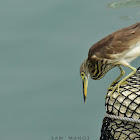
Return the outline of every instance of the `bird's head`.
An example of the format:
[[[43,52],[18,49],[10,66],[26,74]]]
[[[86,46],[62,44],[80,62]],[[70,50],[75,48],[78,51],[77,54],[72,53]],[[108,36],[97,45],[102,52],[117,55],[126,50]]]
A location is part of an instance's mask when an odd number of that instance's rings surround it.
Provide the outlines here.
[[[87,64],[87,60],[86,60],[81,64],[80,69],[80,75],[82,80],[83,86],[83,90],[84,102],[86,102],[87,94],[88,81],[89,77],[89,73]]]

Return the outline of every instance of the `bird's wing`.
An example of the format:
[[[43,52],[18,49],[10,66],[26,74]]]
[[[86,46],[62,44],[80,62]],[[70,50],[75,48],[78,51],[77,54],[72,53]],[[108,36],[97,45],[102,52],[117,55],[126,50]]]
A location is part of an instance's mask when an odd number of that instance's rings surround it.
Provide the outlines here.
[[[114,54],[124,54],[121,52],[127,51],[129,50],[131,46],[132,46],[139,41],[140,41],[140,22],[130,26],[117,31],[107,36],[92,46],[89,51],[88,55],[88,59],[92,60],[99,59],[113,59]]]

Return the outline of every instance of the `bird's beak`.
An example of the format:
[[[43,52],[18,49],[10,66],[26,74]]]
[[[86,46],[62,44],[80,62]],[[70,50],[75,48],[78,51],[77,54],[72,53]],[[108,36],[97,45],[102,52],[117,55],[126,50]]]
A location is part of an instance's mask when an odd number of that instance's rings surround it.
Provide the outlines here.
[[[86,103],[87,93],[88,81],[87,77],[85,77],[83,81],[83,91],[84,103]]]

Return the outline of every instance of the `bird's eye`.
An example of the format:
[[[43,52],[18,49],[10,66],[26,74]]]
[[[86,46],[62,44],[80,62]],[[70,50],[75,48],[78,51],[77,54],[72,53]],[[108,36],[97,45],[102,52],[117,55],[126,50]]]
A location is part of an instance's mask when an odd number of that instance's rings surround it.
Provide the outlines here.
[[[84,77],[85,75],[82,71],[81,73],[81,77]]]

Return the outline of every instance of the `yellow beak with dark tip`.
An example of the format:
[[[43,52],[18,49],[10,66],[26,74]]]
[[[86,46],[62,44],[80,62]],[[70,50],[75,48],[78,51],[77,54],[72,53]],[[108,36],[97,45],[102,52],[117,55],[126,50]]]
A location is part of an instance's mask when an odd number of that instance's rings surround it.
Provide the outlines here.
[[[88,81],[86,77],[85,77],[83,81],[83,91],[84,103],[86,103],[87,93]]]
[[[84,72],[80,72],[80,74],[83,84],[83,91],[84,103],[86,103],[87,94],[88,80],[88,76],[86,76]]]

